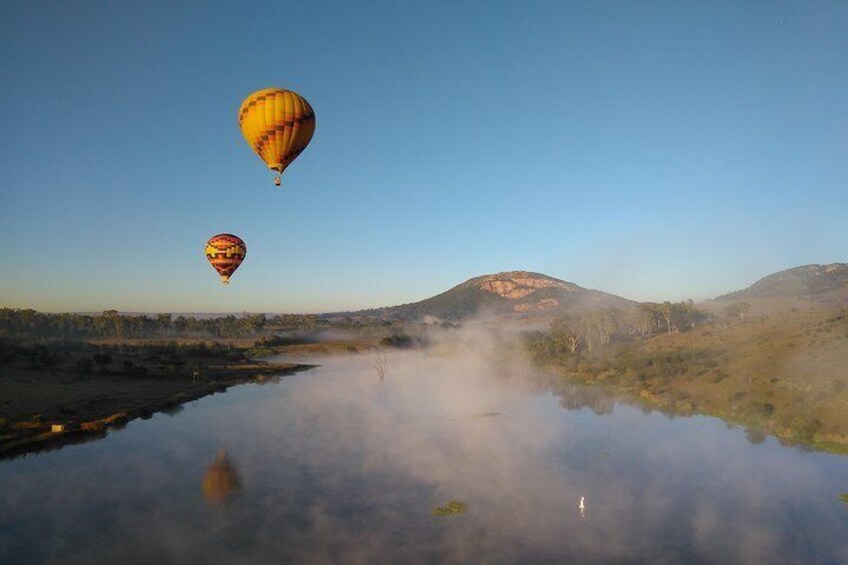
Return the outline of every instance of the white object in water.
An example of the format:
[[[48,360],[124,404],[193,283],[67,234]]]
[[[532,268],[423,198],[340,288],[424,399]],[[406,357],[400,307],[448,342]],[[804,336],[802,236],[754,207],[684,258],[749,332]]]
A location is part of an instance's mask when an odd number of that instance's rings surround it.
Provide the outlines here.
[[[585,517],[585,507],[586,509],[585,501],[585,497],[581,495],[578,507],[580,511],[581,517]]]

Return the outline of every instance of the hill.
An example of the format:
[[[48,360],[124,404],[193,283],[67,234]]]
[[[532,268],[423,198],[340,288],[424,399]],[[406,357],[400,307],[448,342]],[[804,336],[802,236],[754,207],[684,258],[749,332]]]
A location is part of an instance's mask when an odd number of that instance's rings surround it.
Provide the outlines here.
[[[392,319],[420,319],[430,316],[445,320],[458,320],[478,316],[552,314],[569,311],[601,307],[626,307],[636,304],[632,301],[604,292],[584,288],[578,285],[538,273],[523,271],[510,271],[472,278],[440,294],[418,302],[351,313],[355,315],[369,315]]]
[[[827,265],[806,265],[774,273],[760,279],[746,289],[736,291],[717,297],[715,301],[728,301],[775,297],[809,299],[821,302],[830,302],[848,297],[848,263],[834,263]]]

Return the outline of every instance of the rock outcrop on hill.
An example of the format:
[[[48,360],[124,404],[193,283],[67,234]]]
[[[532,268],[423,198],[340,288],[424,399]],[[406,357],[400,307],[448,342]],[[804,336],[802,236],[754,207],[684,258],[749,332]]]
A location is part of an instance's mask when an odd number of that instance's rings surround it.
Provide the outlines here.
[[[537,313],[556,313],[566,311],[576,311],[607,306],[625,307],[636,303],[614,295],[590,289],[542,274],[524,271],[510,271],[473,278],[443,293],[418,302],[355,313],[374,315],[389,318],[419,319],[430,316],[445,320],[455,320],[488,315],[531,315]]]

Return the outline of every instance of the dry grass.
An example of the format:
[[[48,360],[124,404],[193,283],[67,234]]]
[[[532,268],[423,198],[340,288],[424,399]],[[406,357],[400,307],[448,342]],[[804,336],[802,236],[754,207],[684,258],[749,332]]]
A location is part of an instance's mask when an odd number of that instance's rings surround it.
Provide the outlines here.
[[[106,338],[98,338],[86,339],[85,341],[94,345],[104,345],[108,346],[131,345],[137,346],[146,345],[151,345],[174,344],[182,346],[191,345],[202,343],[228,345],[240,348],[250,348],[256,341],[256,337],[234,338],[223,338],[205,337],[201,338],[187,337],[161,338],[163,337],[149,338],[126,338],[108,337]]]
[[[271,348],[275,354],[280,354],[306,356],[341,355],[348,354],[354,354],[371,351],[377,347],[376,341],[360,340],[340,340],[338,341],[323,341],[312,343],[275,346]]]

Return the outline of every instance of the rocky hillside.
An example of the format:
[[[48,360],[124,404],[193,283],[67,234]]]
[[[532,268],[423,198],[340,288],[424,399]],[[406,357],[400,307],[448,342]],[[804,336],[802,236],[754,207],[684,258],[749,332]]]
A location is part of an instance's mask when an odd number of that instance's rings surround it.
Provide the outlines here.
[[[420,319],[429,316],[447,320],[456,320],[482,315],[553,313],[608,306],[624,307],[635,303],[623,298],[599,291],[584,288],[575,284],[537,273],[522,271],[513,271],[475,277],[445,292],[419,302],[361,312],[357,314],[367,314],[390,318]]]
[[[811,299],[824,302],[843,301],[848,299],[848,263],[834,263],[827,265],[808,265],[782,271],[764,277],[745,289],[733,292],[717,297],[715,301],[723,301],[744,300],[774,297]]]

